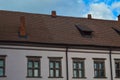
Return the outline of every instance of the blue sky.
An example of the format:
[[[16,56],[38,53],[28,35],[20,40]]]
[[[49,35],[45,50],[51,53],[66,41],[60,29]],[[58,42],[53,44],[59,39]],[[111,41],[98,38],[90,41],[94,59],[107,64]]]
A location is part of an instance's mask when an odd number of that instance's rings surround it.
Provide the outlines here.
[[[50,14],[52,10],[56,10],[57,11],[57,15],[69,16],[78,17],[86,17],[88,13],[89,14],[92,14],[93,19],[94,18],[101,19],[116,20],[118,15],[120,14],[120,0],[0,0],[0,10],[18,11],[25,12],[35,13],[44,14]]]

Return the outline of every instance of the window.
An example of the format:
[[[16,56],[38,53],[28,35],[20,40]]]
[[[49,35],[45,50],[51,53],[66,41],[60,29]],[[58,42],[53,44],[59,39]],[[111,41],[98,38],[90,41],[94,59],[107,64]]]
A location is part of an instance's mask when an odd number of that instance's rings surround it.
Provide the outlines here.
[[[40,58],[42,57],[34,56],[27,56],[28,60],[27,67],[27,77],[40,77],[41,73],[40,75]]]
[[[94,59],[94,77],[97,78],[105,78],[105,64],[104,60],[106,59]]]
[[[73,78],[84,78],[85,76],[84,61],[84,58],[73,58]]]
[[[62,57],[57,57],[59,58],[53,57],[49,57],[49,78],[61,78],[62,76],[62,69],[61,66],[62,68],[61,61]]]
[[[0,55],[0,77],[5,77],[5,57],[7,56]]]
[[[92,38],[92,33],[93,31],[89,28],[88,27],[79,25],[75,25],[78,30],[79,30],[81,35],[84,37],[88,38]]]
[[[115,76],[116,78],[120,78],[120,59],[115,59]]]

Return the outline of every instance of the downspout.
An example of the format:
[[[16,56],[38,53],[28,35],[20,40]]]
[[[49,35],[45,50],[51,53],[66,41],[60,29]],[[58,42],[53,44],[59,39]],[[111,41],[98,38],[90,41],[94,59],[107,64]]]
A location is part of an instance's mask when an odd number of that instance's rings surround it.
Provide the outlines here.
[[[112,49],[110,47],[109,53],[110,65],[110,70],[111,76],[111,80],[113,80],[113,76],[112,65]]]
[[[66,47],[66,80],[69,80],[69,76],[68,67],[68,47]]]

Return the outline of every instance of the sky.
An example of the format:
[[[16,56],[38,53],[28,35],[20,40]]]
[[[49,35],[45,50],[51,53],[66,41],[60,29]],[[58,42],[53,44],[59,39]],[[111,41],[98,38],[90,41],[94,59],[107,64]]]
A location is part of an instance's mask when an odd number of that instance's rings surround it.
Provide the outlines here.
[[[115,20],[117,20],[117,17],[120,13],[120,0],[0,0],[0,10],[16,11],[25,12],[41,14],[48,14],[50,15],[52,10],[55,10],[57,13],[57,15],[65,16],[80,17],[87,17],[88,14],[91,14],[93,18],[98,19]]]

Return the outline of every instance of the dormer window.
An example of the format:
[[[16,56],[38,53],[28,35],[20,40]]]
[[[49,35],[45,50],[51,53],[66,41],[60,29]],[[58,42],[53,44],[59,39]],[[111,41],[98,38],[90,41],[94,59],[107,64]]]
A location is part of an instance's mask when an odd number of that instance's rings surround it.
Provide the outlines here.
[[[111,27],[118,33],[116,34],[120,35],[120,29],[115,28]]]
[[[79,31],[82,36],[88,38],[92,38],[92,33],[93,31],[89,28],[85,26],[75,25],[76,27]]]

